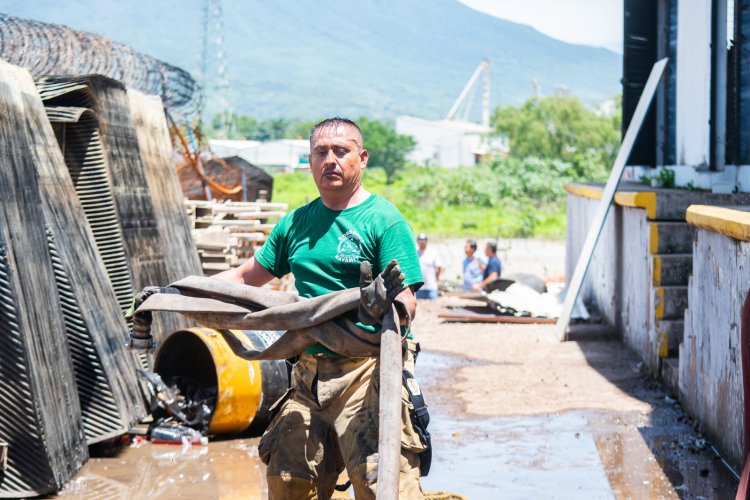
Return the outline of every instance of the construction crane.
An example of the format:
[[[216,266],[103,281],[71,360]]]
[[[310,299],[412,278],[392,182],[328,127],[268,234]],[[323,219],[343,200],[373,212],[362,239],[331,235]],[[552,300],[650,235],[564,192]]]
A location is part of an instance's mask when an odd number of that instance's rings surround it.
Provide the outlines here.
[[[478,66],[461,92],[448,113],[445,120],[456,120],[456,115],[459,109],[463,106],[464,110],[463,117],[463,121],[467,121],[480,76],[482,77],[482,107],[481,124],[489,128],[490,120],[490,63],[488,59],[483,59]]]

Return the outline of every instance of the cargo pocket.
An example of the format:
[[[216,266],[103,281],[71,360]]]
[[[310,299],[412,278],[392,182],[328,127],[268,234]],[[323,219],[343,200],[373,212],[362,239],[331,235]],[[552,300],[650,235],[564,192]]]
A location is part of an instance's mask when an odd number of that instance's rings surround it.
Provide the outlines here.
[[[281,433],[284,428],[284,424],[288,417],[291,411],[290,398],[294,391],[290,388],[274,406],[279,406],[280,408],[259,441],[258,448],[259,457],[265,465],[269,464],[272,453],[276,451]]]

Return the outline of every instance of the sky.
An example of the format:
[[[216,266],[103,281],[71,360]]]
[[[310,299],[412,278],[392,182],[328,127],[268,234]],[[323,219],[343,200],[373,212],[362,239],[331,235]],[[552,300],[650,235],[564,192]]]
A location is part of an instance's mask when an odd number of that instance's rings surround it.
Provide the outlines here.
[[[528,25],[549,36],[566,42],[603,47],[622,53],[623,20],[623,0],[458,0],[466,5],[482,12],[512,21]]]

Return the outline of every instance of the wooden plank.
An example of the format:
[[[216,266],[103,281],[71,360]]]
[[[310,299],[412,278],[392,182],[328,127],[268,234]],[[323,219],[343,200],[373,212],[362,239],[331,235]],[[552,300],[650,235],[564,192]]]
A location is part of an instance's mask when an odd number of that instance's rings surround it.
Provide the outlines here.
[[[520,324],[555,324],[558,320],[551,318],[517,317],[516,316],[492,314],[483,314],[475,312],[469,309],[461,308],[457,308],[446,312],[442,312],[438,314],[438,318],[453,322],[472,322],[495,323]]]
[[[611,206],[624,168],[644,119],[649,106],[655,93],[667,62],[667,57],[654,64],[654,65],[615,160],[613,167],[598,204],[595,216],[588,233],[572,277],[568,286],[561,315],[557,322],[556,331],[558,339],[562,341],[567,340],[568,334],[568,326],[572,312],[607,215]]]
[[[399,491],[401,438],[402,372],[403,367],[401,343],[401,339],[398,326],[399,320],[395,307],[391,305],[391,311],[384,316],[381,338],[379,365],[380,382],[379,399],[378,470],[377,474],[376,497],[382,500],[397,500]]]
[[[164,108],[161,99],[155,96],[148,96],[131,89],[128,94],[140,155],[143,160],[145,178],[153,205],[162,247],[167,258],[165,263],[167,276],[177,279],[191,275],[201,275],[200,262],[191,233],[191,225],[182,208],[183,196],[173,160],[173,150]]]

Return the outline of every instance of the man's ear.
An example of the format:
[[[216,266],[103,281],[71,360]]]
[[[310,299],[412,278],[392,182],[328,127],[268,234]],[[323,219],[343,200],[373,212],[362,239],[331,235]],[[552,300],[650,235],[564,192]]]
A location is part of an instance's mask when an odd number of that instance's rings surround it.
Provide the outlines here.
[[[366,149],[362,149],[360,152],[361,168],[366,168],[369,157],[369,153]]]

